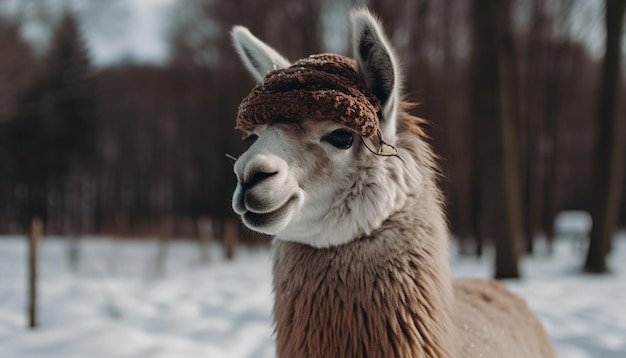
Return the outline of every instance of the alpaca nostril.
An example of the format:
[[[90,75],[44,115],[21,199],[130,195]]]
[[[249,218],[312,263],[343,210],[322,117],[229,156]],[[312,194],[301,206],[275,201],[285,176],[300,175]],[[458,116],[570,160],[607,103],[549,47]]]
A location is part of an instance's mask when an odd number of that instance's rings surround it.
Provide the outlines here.
[[[269,173],[258,171],[260,172],[255,172],[246,182],[242,183],[243,188],[246,189],[250,188],[267,179],[279,173],[277,172],[273,172]]]

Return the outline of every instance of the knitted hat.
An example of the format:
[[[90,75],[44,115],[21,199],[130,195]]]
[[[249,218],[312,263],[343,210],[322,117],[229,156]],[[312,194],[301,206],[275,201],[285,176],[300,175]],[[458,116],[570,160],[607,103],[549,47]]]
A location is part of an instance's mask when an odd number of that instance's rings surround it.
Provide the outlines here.
[[[268,73],[262,82],[255,86],[252,91],[240,104],[236,128],[241,129],[246,135],[258,125],[268,123],[278,119],[300,120],[307,119],[336,121],[351,128],[364,137],[370,137],[377,133],[379,126],[378,113],[381,108],[381,102],[367,87],[364,81],[357,74],[355,61],[347,57],[331,54],[311,55],[296,62],[288,68],[273,70]]]

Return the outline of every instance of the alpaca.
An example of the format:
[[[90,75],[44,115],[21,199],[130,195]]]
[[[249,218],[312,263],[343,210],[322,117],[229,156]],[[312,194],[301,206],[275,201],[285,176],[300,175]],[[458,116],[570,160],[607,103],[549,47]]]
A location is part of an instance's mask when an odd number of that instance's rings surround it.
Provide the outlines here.
[[[401,97],[401,76],[398,63],[377,19],[362,8],[351,13],[353,59],[333,54],[314,55],[292,63],[241,26],[234,27],[231,33],[235,47],[245,66],[259,83],[238,107],[237,126],[254,143],[235,161],[234,170],[238,181],[233,197],[233,209],[250,229],[273,236],[272,245],[274,304],[273,311],[277,356],[285,357],[554,357],[552,345],[542,326],[523,301],[497,282],[471,279],[452,280],[448,261],[448,234],[441,193],[437,186],[438,171],[435,156],[420,126],[421,120],[408,114],[408,105]]]

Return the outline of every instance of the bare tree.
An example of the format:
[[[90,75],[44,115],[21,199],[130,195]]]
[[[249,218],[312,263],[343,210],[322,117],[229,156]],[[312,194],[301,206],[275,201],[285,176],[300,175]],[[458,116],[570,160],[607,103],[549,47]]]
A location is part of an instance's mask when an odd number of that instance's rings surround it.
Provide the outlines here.
[[[611,240],[616,228],[622,191],[624,165],[623,138],[624,120],[618,116],[618,99],[621,82],[621,42],[626,0],[607,0],[605,11],[606,39],[606,46],[603,69],[603,77],[598,102],[598,129],[595,158],[593,207],[592,211],[593,223],[589,248],[584,268],[585,272],[602,273],[608,271],[606,257]]]
[[[513,59],[512,36],[510,26],[510,5],[508,1],[486,0],[474,0],[473,4],[475,27],[476,44],[474,90],[475,96],[475,138],[480,164],[481,195],[491,232],[494,238],[496,250],[495,278],[519,278],[517,242],[520,238],[521,225],[520,216],[516,139],[514,134],[515,122],[513,71]]]

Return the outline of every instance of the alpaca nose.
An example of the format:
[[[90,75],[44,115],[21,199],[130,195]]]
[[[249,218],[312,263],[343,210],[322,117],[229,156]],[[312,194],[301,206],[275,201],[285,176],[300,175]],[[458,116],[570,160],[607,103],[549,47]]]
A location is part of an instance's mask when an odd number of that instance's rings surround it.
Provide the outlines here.
[[[245,192],[259,186],[270,188],[273,190],[279,189],[286,179],[288,170],[286,161],[275,155],[268,153],[254,153],[249,151],[243,154],[235,163],[234,170],[237,177],[240,189]]]
[[[265,169],[260,168],[252,169],[241,184],[244,189],[249,189],[262,182],[279,173],[276,171],[272,171]]]

